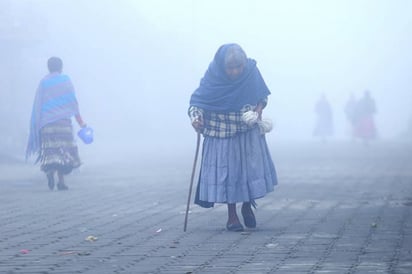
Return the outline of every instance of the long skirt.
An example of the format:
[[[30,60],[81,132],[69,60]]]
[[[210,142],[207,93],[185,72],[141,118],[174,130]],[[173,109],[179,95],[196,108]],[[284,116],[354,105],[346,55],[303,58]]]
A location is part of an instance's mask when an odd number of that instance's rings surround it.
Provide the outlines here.
[[[254,202],[254,200],[260,198],[273,191],[274,187],[277,183],[277,176],[274,164],[271,158],[265,137],[257,127],[249,131],[238,134],[230,138],[218,138],[205,136],[203,146],[201,166],[195,200],[195,203],[203,207],[211,207],[216,203],[225,203]]]
[[[41,170],[47,173],[57,171],[63,174],[68,174],[75,168],[79,167],[81,163],[78,152],[78,148],[74,140],[72,124],[70,119],[63,119],[44,126],[41,130],[41,149],[39,159],[41,166]]]
[[[359,119],[356,125],[355,132],[356,137],[364,139],[373,139],[376,137],[377,133],[376,128],[373,117],[371,116],[366,116]]]

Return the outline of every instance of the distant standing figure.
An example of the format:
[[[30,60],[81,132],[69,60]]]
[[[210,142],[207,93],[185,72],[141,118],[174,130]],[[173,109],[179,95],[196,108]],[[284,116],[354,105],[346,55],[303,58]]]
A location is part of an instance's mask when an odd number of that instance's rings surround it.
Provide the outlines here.
[[[351,93],[349,98],[344,108],[345,115],[350,127],[350,135],[353,137],[355,137],[355,132],[356,118],[356,110],[357,102],[355,97],[353,93]]]
[[[256,61],[247,57],[242,48],[236,44],[225,44],[220,47],[216,53],[198,87],[191,96],[189,114],[193,127],[204,136],[201,167],[196,194],[195,203],[203,207],[211,207],[216,203],[226,203],[228,208],[228,219],[226,225],[227,231],[243,231],[245,227],[240,223],[236,210],[236,203],[242,203],[241,211],[245,226],[249,228],[256,228],[256,220],[252,208],[255,204],[255,200],[264,196],[273,190],[277,182],[277,176],[265,138],[265,129],[262,125],[262,111],[267,103],[267,97],[270,93],[256,65]],[[245,119],[246,115],[251,119]]]
[[[322,141],[326,141],[326,138],[333,135],[333,115],[331,106],[329,102],[324,94],[322,94],[320,99],[316,102],[315,106],[316,122],[313,134],[315,136],[321,137]]]
[[[74,138],[71,118],[74,115],[80,127],[86,127],[85,123],[82,119],[79,110],[74,88],[70,79],[67,75],[62,74],[63,63],[61,59],[57,57],[50,57],[47,62],[49,73],[41,80],[37,89],[33,105],[30,127],[30,134],[26,151],[26,159],[33,154],[37,154],[37,158],[35,163],[41,162],[41,170],[46,173],[48,181],[48,186],[50,190],[54,190],[55,182],[54,176],[57,172],[58,179],[57,190],[67,190],[68,188],[64,181],[64,175],[69,174],[74,168],[78,168],[81,164]]]
[[[356,108],[356,115],[355,136],[367,142],[372,139],[376,138],[377,132],[374,120],[374,116],[376,113],[376,109],[375,100],[371,97],[370,93],[367,89],[362,97],[358,102]]]

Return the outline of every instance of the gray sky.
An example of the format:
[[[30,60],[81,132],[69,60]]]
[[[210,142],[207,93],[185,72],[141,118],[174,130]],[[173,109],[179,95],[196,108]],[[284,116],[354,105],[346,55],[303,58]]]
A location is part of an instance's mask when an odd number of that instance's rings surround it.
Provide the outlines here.
[[[20,99],[17,121],[22,129],[27,130],[34,92],[40,78],[46,74],[46,59],[52,55],[61,56],[65,65],[64,70],[74,82],[84,119],[95,128],[97,134],[103,142],[116,141],[122,135],[132,139],[156,140],[158,145],[183,144],[195,137],[185,113],[190,95],[197,86],[216,50],[222,43],[238,42],[250,57],[255,59],[272,93],[265,116],[275,121],[275,131],[267,136],[270,141],[311,138],[315,118],[313,108],[321,93],[325,93],[331,102],[334,112],[336,139],[346,138],[347,127],[342,107],[352,92],[358,97],[368,88],[378,104],[376,119],[381,138],[395,138],[406,129],[408,120],[412,115],[412,81],[410,75],[412,68],[412,1],[404,0],[387,1],[379,0],[315,1],[223,0],[194,1],[186,0],[119,0],[115,1],[45,0],[25,0],[13,1],[1,0],[3,6],[1,31],[3,38],[13,31],[18,39],[12,39],[14,44],[6,49],[12,53],[6,70],[12,79],[3,85],[2,103],[8,101],[7,90],[14,89],[13,93]]]

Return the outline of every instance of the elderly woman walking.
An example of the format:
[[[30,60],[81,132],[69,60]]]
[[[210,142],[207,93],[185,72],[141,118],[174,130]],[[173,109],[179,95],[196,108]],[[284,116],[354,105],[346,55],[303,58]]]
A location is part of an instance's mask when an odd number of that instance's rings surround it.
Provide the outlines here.
[[[247,57],[242,48],[236,44],[225,44],[220,47],[216,53],[198,87],[191,96],[188,113],[195,130],[204,136],[201,167],[195,199],[195,203],[203,207],[211,207],[216,203],[226,203],[228,208],[228,219],[226,225],[228,231],[243,231],[244,229],[237,214],[236,203],[242,203],[241,212],[245,226],[249,228],[256,228],[256,221],[252,206],[255,206],[255,200],[263,197],[268,193],[272,191],[277,183],[277,175],[269,151],[264,134],[270,129],[270,124],[262,122],[262,112],[267,104],[267,97],[270,93],[256,65],[256,61]]]
[[[74,115],[80,127],[87,127],[81,117],[73,85],[70,79],[67,75],[62,74],[63,63],[61,59],[57,57],[51,57],[47,62],[49,73],[41,80],[37,89],[33,106],[30,127],[30,133],[26,153],[26,159],[33,154],[37,154],[36,163],[41,162],[41,171],[46,172],[49,190],[53,190],[55,186],[55,174],[57,173],[58,180],[57,187],[58,190],[69,190],[64,181],[64,175],[68,174],[74,169],[81,165],[77,147],[74,140],[72,123],[71,119]]]

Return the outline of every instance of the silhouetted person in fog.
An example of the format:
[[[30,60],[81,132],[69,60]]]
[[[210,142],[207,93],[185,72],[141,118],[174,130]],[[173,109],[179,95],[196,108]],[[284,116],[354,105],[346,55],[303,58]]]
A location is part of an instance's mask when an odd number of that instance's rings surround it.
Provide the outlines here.
[[[68,189],[64,181],[64,175],[68,174],[75,168],[79,167],[81,164],[78,153],[78,149],[75,143],[73,134],[72,121],[71,119],[74,115],[80,127],[87,127],[83,121],[80,114],[74,88],[70,79],[67,75],[62,74],[63,63],[61,59],[56,57],[51,57],[47,62],[49,73],[41,80],[37,89],[33,105],[30,128],[30,134],[26,152],[26,159],[33,154],[37,154],[37,162],[41,162],[41,170],[46,173],[48,181],[48,186],[50,190],[54,190],[55,182],[54,178],[56,173],[58,178],[57,189],[64,190]]]
[[[363,140],[367,144],[369,140],[376,138],[377,133],[374,118],[376,111],[376,107],[374,99],[371,97],[370,92],[366,90],[362,98],[360,98],[356,106],[355,130],[355,136]]]
[[[356,112],[357,102],[355,97],[354,94],[350,94],[350,96],[348,100],[345,105],[344,110],[346,118],[349,124],[349,132],[351,137],[355,137],[356,116]]]
[[[242,203],[241,211],[245,226],[249,228],[256,228],[256,220],[252,208],[256,199],[260,198],[272,191],[277,183],[276,171],[267,146],[264,133],[267,129],[261,123],[262,112],[267,103],[267,97],[270,93],[256,65],[256,61],[247,57],[242,48],[236,44],[225,44],[219,48],[208,68],[198,87],[191,96],[189,114],[193,128],[204,136],[201,166],[198,185],[196,193],[195,203],[203,207],[211,207],[216,203],[226,203],[228,207],[228,219],[226,225],[228,231],[243,231],[244,227],[240,222],[236,211],[236,203]]]
[[[316,102],[315,107],[316,121],[314,130],[313,135],[321,138],[321,140],[325,142],[327,138],[333,135],[333,114],[331,106],[329,102],[324,94],[322,94],[319,100]]]

